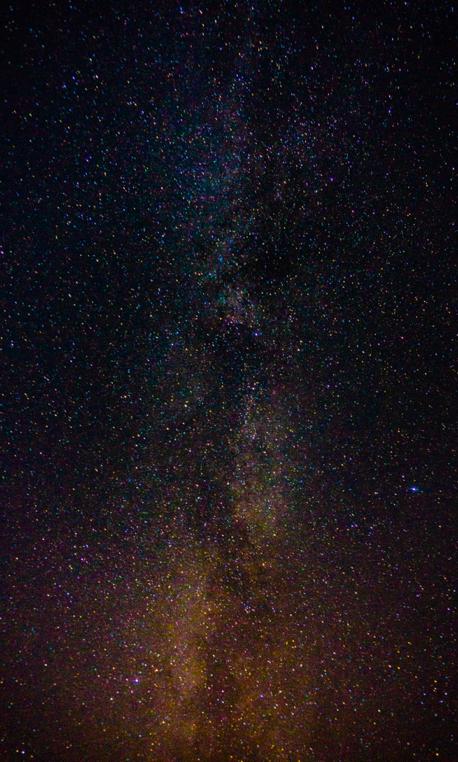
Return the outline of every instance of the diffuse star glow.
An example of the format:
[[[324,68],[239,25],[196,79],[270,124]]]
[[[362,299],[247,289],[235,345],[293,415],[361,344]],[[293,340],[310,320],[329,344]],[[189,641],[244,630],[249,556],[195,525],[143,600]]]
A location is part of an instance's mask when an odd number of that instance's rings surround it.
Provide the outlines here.
[[[454,759],[456,754],[454,578],[456,458],[455,288],[450,269],[454,225],[452,181],[455,145],[450,128],[456,41],[451,37],[453,10],[393,3],[371,13],[333,3],[302,10],[283,3],[210,4],[83,11],[77,1],[70,6],[5,10],[5,182],[9,221],[4,238],[6,336],[4,518],[1,535],[5,580],[1,617],[4,649],[0,720],[2,757],[49,762],[337,762]]]

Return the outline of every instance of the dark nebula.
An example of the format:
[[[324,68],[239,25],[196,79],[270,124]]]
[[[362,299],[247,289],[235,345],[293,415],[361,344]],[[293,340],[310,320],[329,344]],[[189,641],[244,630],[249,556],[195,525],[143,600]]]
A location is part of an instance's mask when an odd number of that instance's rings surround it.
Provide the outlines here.
[[[284,1],[155,3],[11,2],[1,10],[2,150],[2,445],[0,759],[45,762],[400,762],[457,759],[456,485],[458,392],[456,242],[457,12],[451,3],[294,3]]]

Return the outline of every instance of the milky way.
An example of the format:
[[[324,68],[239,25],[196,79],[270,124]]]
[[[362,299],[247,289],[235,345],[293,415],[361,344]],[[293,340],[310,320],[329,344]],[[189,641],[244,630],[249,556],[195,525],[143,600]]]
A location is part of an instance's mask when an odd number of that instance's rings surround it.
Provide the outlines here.
[[[452,270],[455,223],[455,10],[393,2],[376,12],[335,3],[303,8],[259,1],[255,3],[196,3],[153,9],[112,7],[90,11],[77,5],[14,6],[4,13],[5,221],[2,243],[5,356],[3,394],[6,425],[2,538],[2,758],[44,761],[261,762],[453,759],[455,751],[456,551],[456,277]]]

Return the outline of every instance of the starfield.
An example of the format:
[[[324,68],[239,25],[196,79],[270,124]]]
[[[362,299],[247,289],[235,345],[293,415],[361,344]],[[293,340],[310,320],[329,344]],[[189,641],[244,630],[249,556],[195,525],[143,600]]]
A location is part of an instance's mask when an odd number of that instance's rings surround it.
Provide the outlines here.
[[[456,595],[458,402],[456,238],[457,10],[450,2],[175,2],[12,2],[1,10],[2,154],[1,299],[3,441],[2,445],[0,759],[51,762],[448,762],[457,759]]]

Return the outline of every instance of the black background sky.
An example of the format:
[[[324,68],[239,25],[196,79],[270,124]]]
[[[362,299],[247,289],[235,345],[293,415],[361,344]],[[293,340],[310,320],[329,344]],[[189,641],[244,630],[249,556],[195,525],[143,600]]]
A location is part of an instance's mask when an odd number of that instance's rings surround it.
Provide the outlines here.
[[[2,515],[2,759],[66,760],[452,760],[455,748],[457,355],[456,286],[456,12],[451,3],[380,3],[375,11],[367,5],[321,2],[305,5],[260,1],[251,3],[97,4],[12,2],[1,10],[2,212],[1,259],[3,460]]]

